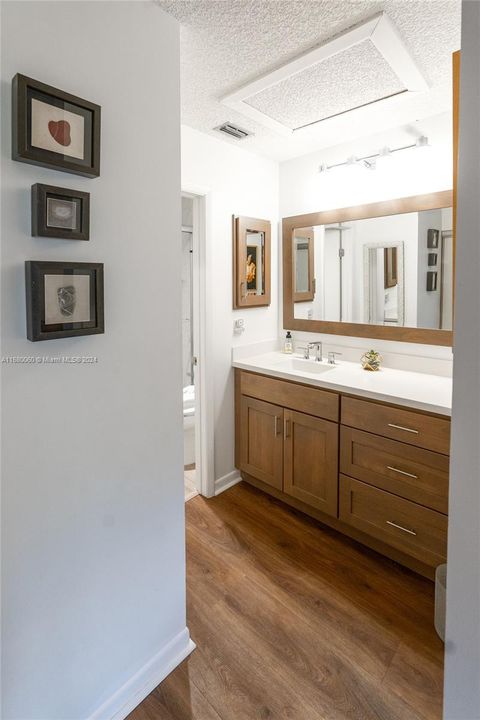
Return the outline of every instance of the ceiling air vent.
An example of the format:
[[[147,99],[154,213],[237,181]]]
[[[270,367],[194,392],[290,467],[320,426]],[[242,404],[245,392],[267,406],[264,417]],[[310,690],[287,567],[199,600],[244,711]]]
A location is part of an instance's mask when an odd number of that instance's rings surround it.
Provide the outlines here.
[[[226,134],[236,139],[241,140],[251,135],[251,133],[232,124],[227,122],[213,129]]]

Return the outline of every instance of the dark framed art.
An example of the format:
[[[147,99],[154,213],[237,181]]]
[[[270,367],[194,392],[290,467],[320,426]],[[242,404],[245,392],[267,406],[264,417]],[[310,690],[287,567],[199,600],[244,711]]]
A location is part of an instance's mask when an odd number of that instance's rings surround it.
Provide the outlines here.
[[[31,228],[32,236],[36,236],[89,241],[90,194],[66,188],[46,185],[37,183],[31,186]]]
[[[427,274],[427,279],[426,290],[429,291],[436,291],[437,289],[438,275],[437,271],[428,271]]]
[[[438,254],[436,253],[428,253],[428,266],[436,266],[437,264]]]
[[[104,333],[104,267],[101,263],[31,261],[25,262],[27,325],[27,336],[29,340],[36,341]]]
[[[15,160],[88,177],[97,177],[100,173],[100,134],[101,112],[100,106],[20,74],[16,74],[12,82],[12,158]]]
[[[440,231],[437,229],[427,229],[427,249],[439,249],[439,241]]]

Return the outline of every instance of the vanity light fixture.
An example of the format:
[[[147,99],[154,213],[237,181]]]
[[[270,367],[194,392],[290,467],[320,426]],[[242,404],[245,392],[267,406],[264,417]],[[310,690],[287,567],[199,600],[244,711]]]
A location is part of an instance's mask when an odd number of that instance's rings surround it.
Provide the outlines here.
[[[420,136],[414,144],[403,146],[396,148],[390,148],[387,146],[382,147],[378,152],[370,155],[358,158],[354,156],[350,156],[346,161],[329,165],[322,163],[319,167],[319,173],[323,173],[339,167],[357,167],[372,170],[376,169],[378,160],[382,160],[393,157],[394,154],[402,151],[414,149],[423,149],[431,147],[426,136]]]

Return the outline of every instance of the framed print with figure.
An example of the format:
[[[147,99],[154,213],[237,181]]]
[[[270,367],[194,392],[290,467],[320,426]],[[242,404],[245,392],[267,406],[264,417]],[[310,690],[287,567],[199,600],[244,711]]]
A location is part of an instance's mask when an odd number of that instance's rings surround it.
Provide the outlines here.
[[[27,336],[29,340],[35,341],[104,333],[104,308],[103,263],[28,261],[25,264],[27,320]]]
[[[18,73],[12,80],[12,158],[15,160],[88,177],[97,177],[100,173],[100,128],[101,110],[100,106]]]

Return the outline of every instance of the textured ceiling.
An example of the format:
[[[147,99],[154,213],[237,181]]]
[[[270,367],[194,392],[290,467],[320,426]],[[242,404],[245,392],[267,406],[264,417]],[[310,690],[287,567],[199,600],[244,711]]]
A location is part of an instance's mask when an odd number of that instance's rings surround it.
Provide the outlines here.
[[[255,136],[239,142],[225,138],[226,142],[281,160],[393,127],[448,110],[451,96],[451,53],[460,47],[460,0],[155,0],[159,6],[177,18],[182,25],[181,38],[182,122],[195,128],[222,137],[211,129],[228,120],[254,132]],[[398,95],[387,110],[379,103],[371,105],[354,118],[349,112],[319,125],[315,136],[285,138],[221,104],[218,99],[342,32],[384,10],[397,28],[416,63],[430,84],[431,90],[414,96]],[[384,72],[372,73],[371,78],[365,77],[364,68],[346,68],[342,69],[342,77],[328,77],[329,97],[336,104],[348,83],[344,73],[355,71],[361,79],[362,98],[373,92],[381,95],[387,79]],[[277,100],[276,112],[286,113],[294,126],[302,125],[301,114],[312,110],[297,103],[295,108],[288,106],[289,90],[282,101]],[[252,102],[265,102],[266,94],[260,93]]]
[[[365,41],[323,61],[249,98],[245,102],[292,129],[297,128],[405,90],[405,87],[370,40]]]

